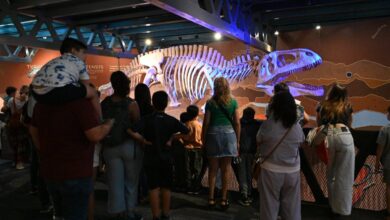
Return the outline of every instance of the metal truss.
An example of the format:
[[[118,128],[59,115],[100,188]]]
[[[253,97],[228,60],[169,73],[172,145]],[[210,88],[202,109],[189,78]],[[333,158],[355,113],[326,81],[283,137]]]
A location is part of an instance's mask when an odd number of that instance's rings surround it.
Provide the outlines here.
[[[144,0],[154,5],[170,12],[193,22],[216,32],[220,32],[222,34],[242,41],[245,43],[267,52],[271,52],[273,48],[271,45],[259,40],[258,34],[255,36],[251,34],[253,27],[251,27],[252,21],[250,14],[249,14],[251,10],[245,7],[245,4],[239,4],[244,1],[236,0],[206,0],[202,1],[188,0]]]
[[[132,58],[136,55],[131,53],[131,49],[134,44],[129,37],[114,33],[105,32],[98,28],[94,29],[72,25],[71,23],[67,23],[55,21],[41,14],[32,15],[26,16],[11,8],[7,1],[0,0],[0,22],[4,20],[1,25],[0,34],[0,42],[3,46],[5,53],[0,59],[1,60],[21,62],[29,62],[34,54],[36,50],[31,48],[42,48],[58,50],[63,39],[67,37],[71,37],[79,40],[85,43],[88,47],[87,53],[91,54],[116,57],[125,58]],[[29,52],[25,52],[26,58],[17,56],[23,47]],[[6,28],[13,30],[2,34],[1,29]],[[12,51],[13,46],[17,49]]]
[[[3,52],[2,54],[6,53],[4,54],[6,55],[0,55],[0,61],[13,62],[17,62],[30,63],[38,50],[37,48],[32,48],[21,46],[14,47],[7,44],[3,44],[2,46]]]

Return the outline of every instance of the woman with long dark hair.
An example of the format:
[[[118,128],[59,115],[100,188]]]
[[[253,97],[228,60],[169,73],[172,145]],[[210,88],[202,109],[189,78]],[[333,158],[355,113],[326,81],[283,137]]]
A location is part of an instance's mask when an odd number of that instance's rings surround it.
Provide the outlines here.
[[[304,135],[301,127],[298,123],[296,111],[296,105],[293,96],[288,92],[280,92],[275,95],[270,106],[270,114],[268,119],[262,124],[257,134],[258,153],[262,156],[260,158],[261,170],[258,180],[259,186],[258,185],[261,200],[260,205],[260,219],[277,219],[279,212],[282,219],[297,220],[301,219],[300,175],[300,163],[299,148],[304,141]]]
[[[140,116],[142,117],[149,114],[153,113],[154,109],[151,103],[151,95],[149,87],[146,84],[140,83],[135,87],[135,91],[134,93],[135,99],[139,107],[140,112]]]
[[[105,98],[101,104],[104,119],[111,118],[115,119],[113,127],[107,137],[102,140],[103,154],[107,167],[108,193],[108,212],[118,218],[142,219],[143,218],[132,211],[137,203],[137,198],[139,173],[142,165],[143,153],[139,144],[135,143],[133,139],[127,134],[127,129],[129,129],[134,122],[138,121],[140,117],[139,110],[137,103],[128,97],[130,90],[130,81],[126,75],[121,71],[117,71],[111,74],[110,80],[114,91],[113,95]]]
[[[140,113],[140,117],[142,118],[147,115],[154,113],[154,109],[151,102],[151,95],[149,87],[146,84],[140,83],[135,87],[134,96],[136,101],[139,107]],[[140,172],[139,185],[139,202],[142,203],[146,201],[148,197],[148,187],[147,178],[143,167],[142,167]]]
[[[333,213],[337,215],[350,215],[352,207],[352,194],[354,179],[355,151],[353,138],[349,129],[352,119],[352,108],[348,100],[347,89],[335,83],[330,89],[325,99],[318,110],[319,110],[318,119],[319,125],[324,125],[328,126],[328,137],[327,135],[329,160],[327,170],[328,199]]]
[[[228,167],[230,166],[232,158],[238,156],[238,152],[240,133],[240,124],[237,110],[238,106],[237,102],[231,95],[228,81],[224,77],[215,78],[214,85],[214,93],[212,98],[207,101],[206,105],[206,109],[202,131],[202,141],[204,144],[209,162],[209,200],[208,202],[210,206],[215,206],[216,203],[214,193],[217,172],[219,167],[221,169],[222,177],[222,200],[220,204],[223,209],[227,209],[229,206],[229,202],[227,197]]]

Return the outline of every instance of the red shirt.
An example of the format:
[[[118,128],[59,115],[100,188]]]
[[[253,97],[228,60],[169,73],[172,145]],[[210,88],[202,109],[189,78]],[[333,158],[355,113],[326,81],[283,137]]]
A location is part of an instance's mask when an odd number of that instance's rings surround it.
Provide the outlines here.
[[[99,125],[98,117],[90,101],[86,99],[82,99],[60,105],[51,105],[37,104],[34,109],[32,125],[38,129],[40,145],[40,167],[42,176],[50,180],[63,180],[74,179],[92,176],[92,166],[93,160],[94,144],[87,139],[84,132]]]

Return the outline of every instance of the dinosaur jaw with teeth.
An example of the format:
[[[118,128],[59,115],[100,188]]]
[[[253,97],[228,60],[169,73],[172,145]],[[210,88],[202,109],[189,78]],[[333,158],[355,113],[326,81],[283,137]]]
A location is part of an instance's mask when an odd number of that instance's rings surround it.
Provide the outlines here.
[[[267,94],[272,95],[272,90],[274,85],[285,80],[289,76],[292,74],[312,69],[321,64],[322,60],[320,56],[314,52],[310,50],[306,49],[292,49],[294,50],[280,51],[275,51],[269,54],[262,58],[260,62],[259,70],[258,79],[256,86],[264,90]],[[313,95],[318,96],[319,94],[323,94],[323,89],[324,88],[310,85],[304,85],[297,83],[290,83],[290,91],[300,91],[291,93],[295,96],[304,95]]]

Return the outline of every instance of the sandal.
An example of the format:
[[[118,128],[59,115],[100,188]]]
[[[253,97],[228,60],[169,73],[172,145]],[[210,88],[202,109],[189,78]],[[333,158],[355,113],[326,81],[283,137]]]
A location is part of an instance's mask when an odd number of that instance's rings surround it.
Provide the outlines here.
[[[212,208],[216,206],[216,202],[214,198],[209,198],[208,202],[208,206],[211,208]]]
[[[224,211],[227,210],[229,208],[230,204],[228,199],[222,199],[220,205],[223,211],[224,209]]]

